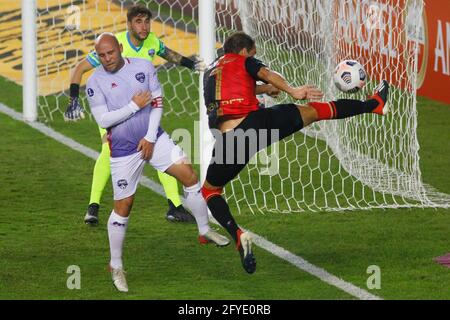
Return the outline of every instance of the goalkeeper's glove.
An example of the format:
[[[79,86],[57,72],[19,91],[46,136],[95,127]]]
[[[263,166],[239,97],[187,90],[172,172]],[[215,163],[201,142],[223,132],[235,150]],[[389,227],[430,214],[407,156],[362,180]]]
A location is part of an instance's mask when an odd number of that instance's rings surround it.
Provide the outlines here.
[[[197,72],[204,72],[206,69],[206,65],[203,59],[199,57],[195,57],[194,66],[194,70]]]
[[[64,114],[64,117],[65,121],[77,121],[85,118],[85,112],[84,108],[80,105],[79,100],[77,97],[71,97],[70,100],[69,104]]]
[[[184,57],[182,57],[180,63],[181,66],[184,66],[196,72],[201,72],[205,71],[206,67],[206,65],[202,59],[198,57],[194,57],[194,60]]]

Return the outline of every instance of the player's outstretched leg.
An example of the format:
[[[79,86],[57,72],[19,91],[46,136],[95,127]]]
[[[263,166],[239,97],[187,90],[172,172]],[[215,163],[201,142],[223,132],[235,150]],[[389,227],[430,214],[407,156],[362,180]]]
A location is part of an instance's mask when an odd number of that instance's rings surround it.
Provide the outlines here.
[[[374,93],[371,97],[368,98],[368,101],[372,99],[377,101],[378,105],[372,110],[372,113],[375,113],[381,115],[385,115],[390,111],[389,106],[388,100],[389,86],[388,81],[384,80],[375,88]]]
[[[204,185],[202,188],[202,194],[214,218],[220,223],[223,228],[225,228],[235,241],[237,249],[240,255],[242,265],[245,271],[250,274],[256,272],[256,261],[252,249],[252,242],[250,234],[241,230],[232,216],[228,205],[222,195],[222,189],[213,189]]]
[[[389,89],[389,83],[384,79],[375,89],[373,95],[364,101],[347,99],[341,99],[336,101],[324,102],[310,102],[305,109],[305,107],[299,107],[303,120],[305,126],[315,121],[334,119],[342,119],[366,113],[372,113],[380,115],[386,115],[389,111],[388,99]],[[316,111],[314,116],[310,117],[311,112],[308,112],[311,106]]]

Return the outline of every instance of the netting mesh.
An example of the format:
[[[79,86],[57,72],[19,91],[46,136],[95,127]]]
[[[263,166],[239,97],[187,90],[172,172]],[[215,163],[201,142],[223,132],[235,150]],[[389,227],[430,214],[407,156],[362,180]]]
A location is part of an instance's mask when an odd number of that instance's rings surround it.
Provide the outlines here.
[[[421,0],[318,0],[314,1],[298,0],[216,0],[217,39],[220,43],[233,31],[244,30],[256,39],[259,58],[272,69],[281,73],[294,85],[310,83],[320,86],[326,94],[325,101],[346,97],[362,99],[371,92],[380,79],[387,79],[392,85],[389,102],[392,112],[384,117],[367,115],[345,120],[321,122],[292,136],[257,155],[256,159],[226,189],[227,199],[236,210],[248,212],[284,212],[402,207],[450,207],[450,197],[434,191],[422,183],[418,155],[416,99],[417,68],[421,58],[418,52],[423,32]],[[126,30],[126,11],[129,5],[139,2],[147,5],[153,11],[152,30],[168,47],[187,56],[198,54],[198,1],[176,0],[137,1],[53,0],[38,0],[38,14],[39,118],[46,121],[62,116],[66,106],[69,83],[69,70],[92,50],[95,37],[103,31],[118,32]],[[198,120],[198,76],[185,68],[176,67],[156,58],[159,78],[165,90],[165,116],[176,121],[180,119]],[[365,68],[370,80],[363,91],[355,95],[347,96],[337,91],[332,82],[332,73],[336,64],[343,59],[357,59]],[[282,95],[275,100],[265,97],[266,105],[291,102],[287,95]],[[89,109],[83,97],[84,108]]]
[[[271,1],[251,0],[245,1],[222,1],[218,12],[219,30],[218,34],[221,41],[234,29],[242,29],[256,39],[258,56],[272,69],[281,73],[294,85],[309,83],[320,86],[325,93],[325,100],[335,100],[341,98],[365,99],[381,79],[387,79],[392,87],[389,100],[392,112],[384,117],[366,115],[344,120],[320,122],[278,144],[278,158],[273,156],[272,161],[278,161],[276,174],[261,175],[261,164],[254,163],[226,190],[230,201],[238,204],[236,208],[249,207],[253,212],[282,211],[365,209],[374,208],[422,206],[449,206],[449,196],[437,193],[423,185],[420,174],[417,133],[416,93],[418,54],[424,31],[422,16],[423,2],[418,0],[388,0],[384,1],[354,0],[329,0],[307,1],[281,0]],[[352,95],[339,93],[332,82],[333,71],[338,62],[344,59],[358,60],[365,68],[370,80],[362,92]],[[292,101],[285,95],[270,103],[284,103]]]
[[[163,1],[91,0],[37,0],[38,10],[37,15],[38,27],[38,69],[39,73],[38,88],[41,97],[39,101],[39,117],[41,121],[50,121],[57,117],[62,118],[66,107],[68,90],[70,83],[70,70],[94,49],[94,39],[103,32],[110,32],[117,33],[126,30],[126,12],[131,5],[141,3],[149,7],[154,15],[151,25],[151,30],[171,49],[189,57],[198,54],[198,44],[197,37],[198,21],[196,7],[188,3],[183,7],[174,1],[168,0]],[[153,61],[160,71],[159,76],[165,88],[167,105],[166,115],[172,115],[195,118],[198,113],[198,76],[185,68],[177,68],[158,57]],[[81,100],[86,110],[89,110],[86,99],[81,95]],[[82,85],[84,85],[90,73],[83,76]]]

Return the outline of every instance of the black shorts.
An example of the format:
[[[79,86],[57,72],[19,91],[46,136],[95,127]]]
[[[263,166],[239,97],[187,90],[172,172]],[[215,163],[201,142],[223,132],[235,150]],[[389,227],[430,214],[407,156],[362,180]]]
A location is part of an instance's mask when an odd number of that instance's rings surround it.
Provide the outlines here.
[[[213,151],[212,159],[207,171],[206,181],[213,186],[221,187],[225,185],[236,177],[249,161],[257,152],[282,139],[302,129],[303,123],[299,110],[295,104],[281,104],[268,108],[262,109],[249,113],[247,117],[234,129],[220,134],[215,135],[216,140]]]

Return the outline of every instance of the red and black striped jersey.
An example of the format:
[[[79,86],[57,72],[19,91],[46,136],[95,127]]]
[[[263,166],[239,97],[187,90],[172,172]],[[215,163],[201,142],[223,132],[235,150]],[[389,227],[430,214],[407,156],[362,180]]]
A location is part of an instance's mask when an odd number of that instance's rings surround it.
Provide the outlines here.
[[[261,61],[252,57],[246,57],[238,54],[228,53],[218,59],[206,70],[204,78],[204,96],[211,127],[215,127],[221,117],[232,118],[238,118],[246,116],[253,111],[258,110],[259,104],[255,95],[256,81],[260,80],[257,75],[258,71],[265,66]]]

